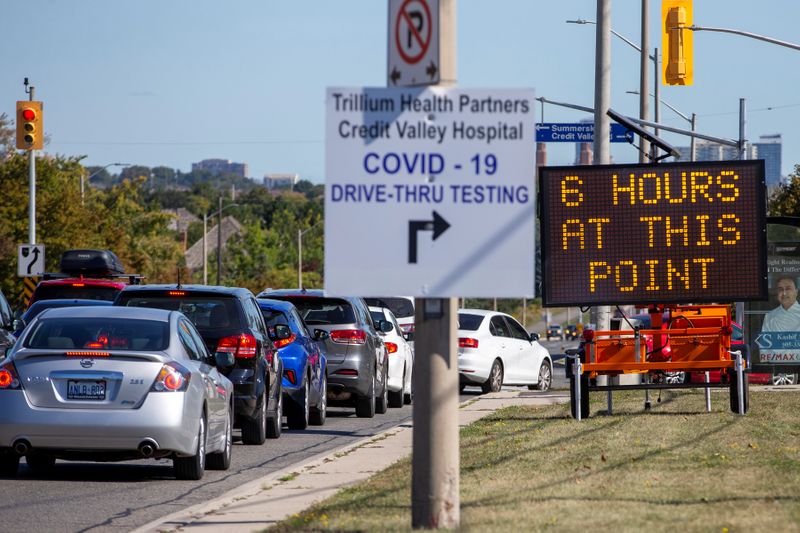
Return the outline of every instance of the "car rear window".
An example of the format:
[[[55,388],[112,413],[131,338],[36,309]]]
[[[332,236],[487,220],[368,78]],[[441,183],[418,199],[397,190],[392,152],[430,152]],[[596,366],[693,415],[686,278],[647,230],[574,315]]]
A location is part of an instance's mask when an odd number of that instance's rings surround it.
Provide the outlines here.
[[[472,314],[463,313],[458,313],[458,329],[475,331],[479,328],[485,316]]]
[[[396,318],[414,318],[414,307],[412,301],[406,298],[392,297],[369,297],[371,298],[364,298],[368,305],[378,307],[385,307],[392,311]]]
[[[84,284],[78,283],[74,284],[41,285],[35,289],[35,300],[58,299],[88,299],[113,301],[121,290],[117,288],[105,286]]]
[[[350,303],[343,299],[307,297],[300,296],[296,297],[292,296],[269,296],[272,298],[288,301],[295,305],[301,317],[307,325],[350,324],[357,322],[354,312]]]
[[[67,318],[45,318],[38,322],[24,343],[27,348],[40,349],[82,349],[163,351],[169,346],[169,327],[167,322],[137,319],[126,319],[95,317]]]
[[[201,294],[195,295],[188,293],[178,296],[165,295],[161,293],[153,295],[139,294],[133,294],[126,296],[124,292],[118,305],[133,307],[145,307],[179,311],[189,318],[200,331],[212,329],[241,329],[243,325],[235,298],[218,295]]]

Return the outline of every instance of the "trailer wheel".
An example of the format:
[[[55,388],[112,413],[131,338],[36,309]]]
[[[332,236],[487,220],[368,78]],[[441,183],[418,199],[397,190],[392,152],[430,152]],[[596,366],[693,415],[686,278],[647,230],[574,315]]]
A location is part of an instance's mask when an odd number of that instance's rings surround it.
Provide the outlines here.
[[[739,400],[738,381],[735,369],[728,369],[727,372],[730,394],[730,408],[733,413],[738,414],[746,414],[749,409],[749,373],[743,371],[743,400],[744,412],[739,413]]]
[[[571,415],[573,418],[577,418],[577,401],[576,386],[580,386],[580,395],[581,419],[585,419],[589,417],[589,377],[587,373],[583,373],[578,380],[573,374],[570,378],[570,399]]]

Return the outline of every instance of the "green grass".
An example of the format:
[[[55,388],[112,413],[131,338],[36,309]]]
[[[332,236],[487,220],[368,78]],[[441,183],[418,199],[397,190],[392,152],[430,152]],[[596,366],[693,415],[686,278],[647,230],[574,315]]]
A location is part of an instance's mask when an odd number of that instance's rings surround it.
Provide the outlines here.
[[[472,531],[576,531],[587,529],[605,531],[800,531],[800,392],[751,392],[750,414],[742,418],[729,412],[727,392],[713,392],[713,413],[706,414],[703,391],[662,392],[662,403],[654,402],[651,412],[642,411],[643,392],[615,393],[614,416],[605,416],[605,394],[593,393],[590,419],[578,422],[568,417],[568,405],[535,408],[509,407],[461,430],[461,528]],[[331,498],[277,525],[276,530],[410,531],[411,462],[407,458],[358,485],[344,489]]]

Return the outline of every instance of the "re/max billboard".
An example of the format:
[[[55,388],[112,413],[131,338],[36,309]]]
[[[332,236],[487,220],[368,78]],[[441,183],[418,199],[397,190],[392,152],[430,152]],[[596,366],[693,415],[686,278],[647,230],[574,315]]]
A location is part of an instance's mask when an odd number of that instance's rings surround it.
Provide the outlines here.
[[[543,259],[543,304],[547,306],[717,302],[763,300],[767,296],[764,161],[741,161],[554,167],[540,167],[541,232]]]

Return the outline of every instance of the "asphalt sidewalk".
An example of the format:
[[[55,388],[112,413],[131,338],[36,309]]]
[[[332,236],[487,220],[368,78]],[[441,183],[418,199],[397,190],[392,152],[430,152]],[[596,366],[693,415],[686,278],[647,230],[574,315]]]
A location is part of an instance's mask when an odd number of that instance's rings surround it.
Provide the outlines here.
[[[410,421],[332,452],[328,452],[301,464],[297,464],[246,484],[215,499],[169,515],[135,530],[134,533],[157,533],[185,531],[240,533],[262,530],[325,499],[344,487],[364,480],[412,453],[412,427]],[[459,411],[459,424],[463,427],[501,408],[514,405],[546,405],[570,401],[568,391],[533,392],[523,391],[503,391],[480,396],[463,403]]]

